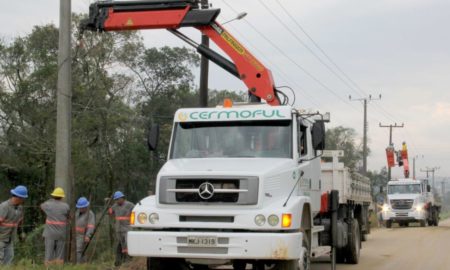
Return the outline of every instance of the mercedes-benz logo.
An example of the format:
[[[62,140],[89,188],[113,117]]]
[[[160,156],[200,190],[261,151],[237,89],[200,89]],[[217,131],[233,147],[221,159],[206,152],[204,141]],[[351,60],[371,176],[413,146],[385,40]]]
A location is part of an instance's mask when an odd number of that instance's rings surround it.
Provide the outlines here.
[[[203,182],[199,187],[198,193],[201,198],[205,200],[207,200],[213,197],[214,193],[214,187],[211,183],[207,182]]]

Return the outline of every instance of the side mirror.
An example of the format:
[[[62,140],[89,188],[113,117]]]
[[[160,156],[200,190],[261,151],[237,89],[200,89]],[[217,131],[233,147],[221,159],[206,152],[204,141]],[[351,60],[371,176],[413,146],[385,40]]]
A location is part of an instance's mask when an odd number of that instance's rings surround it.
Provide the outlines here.
[[[160,129],[159,124],[152,123],[151,126],[150,126],[147,140],[147,144],[150,151],[155,151],[157,147],[159,139]]]
[[[431,192],[431,186],[429,185],[427,185],[427,192]]]
[[[318,121],[313,124],[312,131],[312,142],[314,150],[324,150],[325,148],[325,125],[323,121]]]

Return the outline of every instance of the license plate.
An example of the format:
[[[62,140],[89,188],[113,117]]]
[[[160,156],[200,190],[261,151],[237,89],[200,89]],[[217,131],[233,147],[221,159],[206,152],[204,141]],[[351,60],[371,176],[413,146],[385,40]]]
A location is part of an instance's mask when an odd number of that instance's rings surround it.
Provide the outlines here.
[[[217,245],[218,240],[217,237],[205,236],[188,236],[187,238],[187,242],[188,246],[197,247],[216,247]]]

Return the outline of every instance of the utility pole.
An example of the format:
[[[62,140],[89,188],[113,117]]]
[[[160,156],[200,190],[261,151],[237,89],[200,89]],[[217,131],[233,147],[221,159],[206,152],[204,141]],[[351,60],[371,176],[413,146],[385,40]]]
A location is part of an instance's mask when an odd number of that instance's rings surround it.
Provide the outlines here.
[[[200,107],[207,107],[208,105],[208,87],[209,65],[209,61],[206,57],[202,55],[201,57],[200,70],[200,81],[199,98],[200,96],[199,103]],[[203,34],[202,33],[201,44],[206,47],[209,47],[209,39],[207,35]],[[204,9],[208,9],[209,7],[209,1],[207,0],[201,0],[201,8]]]
[[[384,128],[389,128],[389,146],[393,146],[392,138],[392,134],[393,128],[403,128],[404,126],[403,122],[402,125],[397,125],[397,123],[396,123],[393,125],[383,125],[380,123],[379,122],[379,127]],[[388,165],[388,181],[392,180],[391,179],[391,169]]]
[[[368,153],[367,148],[367,134],[368,130],[367,115],[367,105],[370,101],[381,100],[381,93],[378,98],[373,98],[370,94],[369,97],[364,98],[352,99],[352,98],[350,94],[349,99],[351,101],[363,101],[364,109],[364,114],[363,133],[363,174],[367,176],[367,157]]]
[[[431,168],[427,167],[427,168],[423,170],[421,169],[422,172],[426,172],[427,178],[428,179],[430,171],[432,174],[432,182],[433,192],[435,188],[435,171],[439,170],[441,168],[439,167],[435,167]]]
[[[63,188],[66,194],[65,200],[69,203],[73,203],[72,192],[71,153],[71,100],[72,96],[71,75],[71,66],[72,62],[71,55],[71,0],[60,0],[60,11],[58,63],[57,98],[57,112],[56,135],[56,143],[55,186]],[[66,253],[69,257],[69,253]]]

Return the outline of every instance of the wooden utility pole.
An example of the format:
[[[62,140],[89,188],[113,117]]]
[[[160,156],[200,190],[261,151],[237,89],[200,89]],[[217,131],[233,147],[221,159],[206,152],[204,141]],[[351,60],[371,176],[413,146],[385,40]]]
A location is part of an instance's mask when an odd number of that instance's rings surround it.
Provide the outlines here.
[[[202,55],[201,57],[200,70],[200,75],[199,98],[200,96],[199,103],[200,107],[207,107],[208,105],[208,87],[209,65],[209,61],[206,57]],[[203,34],[202,33],[201,44],[206,47],[209,47],[209,39],[207,35]],[[201,8],[204,9],[208,9],[209,7],[209,1],[207,0],[201,0]]]
[[[350,96],[349,95],[349,100],[352,101],[363,101],[364,109],[364,113],[363,132],[363,174],[367,176],[367,155],[368,157],[367,138],[368,127],[367,116],[367,105],[370,101],[381,100],[381,93],[377,99],[373,98],[370,94],[369,97],[355,99]]]
[[[389,146],[393,146],[392,138],[392,134],[393,128],[403,128],[404,126],[403,122],[402,125],[397,125],[397,123],[396,123],[393,125],[382,125],[380,122],[379,127],[384,128],[389,128]],[[388,165],[388,181],[392,180],[391,179],[391,169]]]
[[[65,200],[69,203],[73,202],[72,193],[71,160],[71,100],[72,96],[71,81],[71,66],[72,62],[71,55],[71,0],[60,0],[60,14],[59,37],[58,66],[57,95],[57,112],[56,135],[56,143],[55,186],[63,188],[66,194]]]

